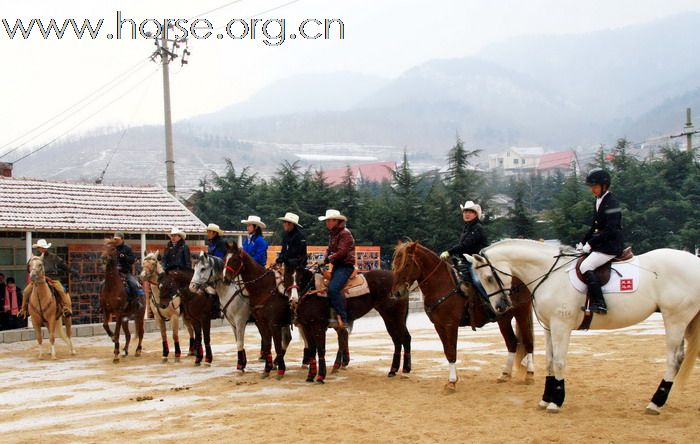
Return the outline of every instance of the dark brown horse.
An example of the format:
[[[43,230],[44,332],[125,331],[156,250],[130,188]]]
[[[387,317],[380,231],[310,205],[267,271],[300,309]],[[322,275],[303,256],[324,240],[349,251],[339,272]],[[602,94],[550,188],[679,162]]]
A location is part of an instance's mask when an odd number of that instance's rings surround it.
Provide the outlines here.
[[[105,242],[102,256],[102,260],[105,265],[105,280],[99,296],[104,315],[103,327],[114,343],[114,363],[119,363],[119,338],[120,330],[123,326],[125,337],[125,345],[123,351],[123,357],[128,356],[128,349],[131,338],[128,322],[130,316],[134,317],[138,339],[138,344],[135,355],[140,356],[142,349],[142,343],[144,332],[145,300],[139,305],[128,302],[127,290],[121,275],[118,270],[116,244],[112,239]],[[115,332],[110,329],[109,322],[112,317],[115,321]]]
[[[411,359],[410,355],[411,337],[406,326],[408,310],[408,297],[393,297],[392,290],[394,279],[392,272],[383,270],[373,270],[364,274],[369,287],[369,293],[346,299],[348,318],[350,322],[365,315],[373,308],[381,315],[394,344],[394,352],[391,366],[388,376],[393,377],[399,369],[401,354],[403,347],[403,373],[409,373],[411,369]],[[307,382],[313,382],[315,377],[317,382],[323,383],[326,376],[325,349],[326,345],[326,331],[329,327],[330,305],[327,297],[321,297],[315,294],[314,272],[310,270],[295,271],[295,279],[301,290],[301,295],[296,312],[298,322],[302,327],[308,344],[310,360]],[[347,330],[339,329],[339,349],[334,368],[348,363],[349,359]],[[318,355],[318,364],[315,360]]]
[[[160,306],[168,306],[175,297],[180,297],[185,320],[190,322],[194,330],[194,337],[190,345],[194,348],[195,358],[195,365],[199,366],[204,358],[205,365],[209,365],[214,361],[210,343],[211,318],[212,306],[212,297],[207,295],[204,291],[200,289],[194,292],[190,290],[190,285],[194,272],[190,270],[171,270],[159,276]],[[204,351],[202,345],[202,340],[204,344]]]
[[[227,254],[225,258],[223,278],[227,283],[235,279],[240,288],[249,295],[251,309],[262,338],[261,351],[265,358],[265,364],[263,377],[268,377],[272,369],[276,366],[278,379],[282,378],[286,370],[284,359],[287,347],[291,339],[291,334],[289,328],[291,324],[291,314],[287,297],[277,290],[275,275],[272,269],[267,269],[260,265],[235,244],[227,245]],[[271,351],[273,340],[275,345],[276,356],[273,363]]]
[[[416,280],[423,295],[426,314],[434,325],[443,345],[444,352],[449,364],[449,381],[445,389],[454,390],[457,379],[456,368],[456,353],[459,324],[471,325],[473,329],[480,327],[491,321],[489,302],[482,300],[471,286],[463,290],[458,282],[453,269],[447,262],[441,260],[434,252],[417,242],[400,242],[396,248],[392,265],[395,276],[395,285],[409,285]],[[529,384],[534,381],[533,351],[534,347],[531,299],[529,290],[518,282],[514,282],[513,288],[518,290],[511,293],[513,308],[496,320],[509,352],[507,362],[498,381],[504,382],[510,379],[514,360],[520,363],[527,369],[525,382]],[[513,317],[516,322],[516,332],[513,331],[512,322]],[[463,323],[467,318],[468,313],[469,324]]]

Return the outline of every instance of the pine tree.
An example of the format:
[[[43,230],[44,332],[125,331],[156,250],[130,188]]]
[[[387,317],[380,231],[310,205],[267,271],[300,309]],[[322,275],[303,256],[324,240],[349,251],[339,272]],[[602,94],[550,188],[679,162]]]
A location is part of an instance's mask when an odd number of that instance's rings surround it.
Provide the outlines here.
[[[514,208],[510,211],[509,220],[511,227],[513,237],[520,238],[526,238],[531,239],[536,237],[536,232],[535,221],[530,215],[524,203],[526,183],[521,180],[516,186],[516,191],[514,201]]]

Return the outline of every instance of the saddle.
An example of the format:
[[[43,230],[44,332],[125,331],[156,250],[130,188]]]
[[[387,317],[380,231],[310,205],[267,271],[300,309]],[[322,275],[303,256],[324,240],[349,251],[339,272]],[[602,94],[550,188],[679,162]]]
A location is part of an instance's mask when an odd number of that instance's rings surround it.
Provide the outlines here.
[[[345,296],[347,298],[362,296],[368,294],[370,291],[365,276],[359,273],[357,269],[354,269],[350,277],[341,291]],[[327,287],[331,277],[331,273],[327,271],[323,273],[317,273],[314,275],[315,281],[315,289],[317,295],[326,297],[327,293]]]
[[[617,263],[630,261],[635,257],[631,246],[627,246],[620,255],[614,258],[610,261],[595,269],[594,271],[603,286],[609,282],[610,280],[612,269],[612,264]],[[580,265],[588,256],[588,254],[584,254],[576,261],[576,275],[579,280],[585,284],[586,280],[580,270]]]

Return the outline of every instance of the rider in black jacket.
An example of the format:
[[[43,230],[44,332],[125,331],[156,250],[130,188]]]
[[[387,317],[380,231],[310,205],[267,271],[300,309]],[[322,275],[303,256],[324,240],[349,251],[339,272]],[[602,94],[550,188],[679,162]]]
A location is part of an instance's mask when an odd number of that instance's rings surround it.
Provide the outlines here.
[[[186,234],[178,229],[172,228],[170,235],[170,240],[167,245],[163,258],[163,267],[166,272],[173,270],[192,270],[191,256],[189,248],[185,242]]]
[[[479,282],[475,275],[470,263],[464,259],[463,254],[471,255],[479,253],[488,243],[485,231],[481,223],[482,211],[480,205],[470,201],[466,201],[464,205],[460,205],[464,222],[465,222],[460,239],[459,243],[446,251],[441,253],[440,258],[446,260],[452,257],[463,281],[473,284]],[[480,285],[477,285],[477,290],[484,292]]]
[[[295,270],[306,267],[307,261],[307,243],[302,227],[299,223],[299,216],[293,213],[287,212],[285,216],[277,219],[283,221],[283,227],[285,234],[282,243],[282,248],[281,252],[276,260],[276,264],[284,264],[285,268],[284,276],[285,286],[287,288],[292,285],[293,281],[292,275]]]

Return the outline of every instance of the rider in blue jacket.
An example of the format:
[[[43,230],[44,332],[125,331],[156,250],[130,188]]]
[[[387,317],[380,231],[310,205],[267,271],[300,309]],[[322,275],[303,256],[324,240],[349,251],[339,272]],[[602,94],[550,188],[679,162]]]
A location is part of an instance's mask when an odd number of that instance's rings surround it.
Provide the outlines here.
[[[248,236],[243,242],[243,247],[244,251],[263,267],[266,267],[268,242],[264,239],[262,231],[266,226],[258,216],[250,215],[247,220],[242,220],[241,223],[245,224]]]

